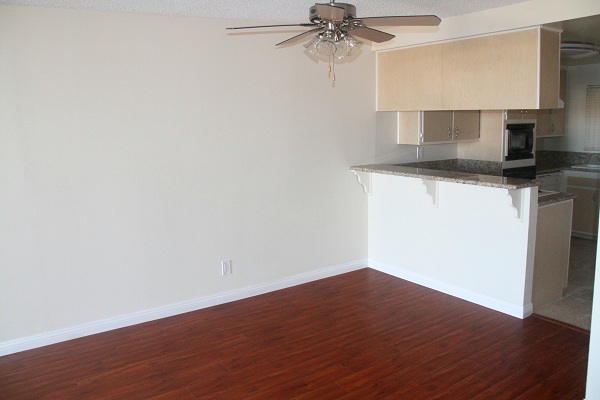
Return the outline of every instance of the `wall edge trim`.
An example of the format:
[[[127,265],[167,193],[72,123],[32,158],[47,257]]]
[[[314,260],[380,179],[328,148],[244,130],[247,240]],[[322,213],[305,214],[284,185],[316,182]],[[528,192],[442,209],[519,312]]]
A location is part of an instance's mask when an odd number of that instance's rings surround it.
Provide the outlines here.
[[[522,319],[532,314],[532,305],[520,306],[479,293],[475,292],[412,272],[397,266],[386,264],[373,259],[369,259],[369,267],[376,270],[413,283],[444,293],[470,302],[493,310],[497,311]]]
[[[3,356],[104,332],[181,314],[247,298],[333,276],[361,269],[367,268],[367,259],[363,259],[287,277],[272,281],[214,295],[207,296],[154,308],[91,322],[21,338],[0,342],[0,356]]]

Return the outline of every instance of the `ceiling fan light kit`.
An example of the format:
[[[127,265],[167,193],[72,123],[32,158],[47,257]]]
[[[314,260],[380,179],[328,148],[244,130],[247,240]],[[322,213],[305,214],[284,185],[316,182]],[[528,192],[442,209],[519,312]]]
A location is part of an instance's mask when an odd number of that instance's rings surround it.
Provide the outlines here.
[[[329,3],[317,3],[309,9],[309,23],[226,28],[230,29],[246,29],[296,26],[313,28],[307,31],[276,44],[276,46],[290,45],[295,44],[310,38],[304,45],[307,54],[313,58],[320,59],[326,58],[329,63],[330,80],[335,81],[335,73],[334,68],[335,60],[341,61],[347,58],[358,55],[362,43],[358,38],[377,43],[384,42],[393,39],[394,35],[368,27],[371,26],[437,26],[442,21],[436,16],[430,15],[408,16],[396,16],[357,18],[355,6],[347,3],[337,3],[333,0]]]
[[[600,47],[596,45],[588,43],[566,42],[561,44],[561,55],[570,58],[574,59],[585,58],[596,55],[600,54]]]

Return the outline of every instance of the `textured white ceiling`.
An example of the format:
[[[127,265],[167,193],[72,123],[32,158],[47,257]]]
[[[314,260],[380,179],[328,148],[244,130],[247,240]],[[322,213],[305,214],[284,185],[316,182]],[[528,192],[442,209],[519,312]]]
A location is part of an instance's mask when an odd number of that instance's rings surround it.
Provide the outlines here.
[[[214,18],[247,19],[272,22],[293,23],[299,23],[308,22],[308,9],[314,4],[314,0],[152,0],[0,0],[0,4],[28,6],[55,7],[123,12],[147,13],[171,15],[196,16]],[[526,0],[345,0],[357,7],[357,17],[431,14],[436,15],[441,18],[469,13],[519,3]],[[316,0],[326,4],[326,0]]]

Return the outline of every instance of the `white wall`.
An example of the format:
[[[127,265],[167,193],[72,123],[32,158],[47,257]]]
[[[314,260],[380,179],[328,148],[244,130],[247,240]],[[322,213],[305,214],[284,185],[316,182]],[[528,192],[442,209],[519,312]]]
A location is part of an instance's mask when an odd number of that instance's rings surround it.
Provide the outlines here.
[[[566,133],[564,137],[538,139],[538,145],[544,150],[584,152],[585,129],[586,90],[588,85],[600,85],[600,64],[590,64],[592,65],[574,66],[568,67],[567,72],[566,120]]]
[[[374,154],[374,53],[367,51],[353,62],[336,66],[337,81],[334,89],[327,78],[327,65],[313,63],[298,46],[277,50],[274,45],[294,32],[227,36],[225,28],[240,22],[192,18],[0,6],[0,316],[0,343],[12,340],[260,284],[367,258],[367,199],[348,166],[372,161]],[[220,276],[220,260],[233,259],[233,275]]]

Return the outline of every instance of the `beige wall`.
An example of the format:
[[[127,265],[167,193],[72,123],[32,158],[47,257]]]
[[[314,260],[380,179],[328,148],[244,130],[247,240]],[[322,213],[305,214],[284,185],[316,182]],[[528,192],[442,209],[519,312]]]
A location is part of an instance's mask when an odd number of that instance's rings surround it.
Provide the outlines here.
[[[273,44],[292,36],[293,32],[230,36],[224,29],[237,21],[5,6],[0,6],[0,247],[0,342],[243,288],[367,258],[367,199],[348,167],[370,161],[374,154],[374,53],[367,51],[351,64],[336,65],[337,81],[334,89],[327,78],[327,65],[313,63],[298,46],[277,50]],[[233,275],[220,276],[220,260],[233,259]]]

